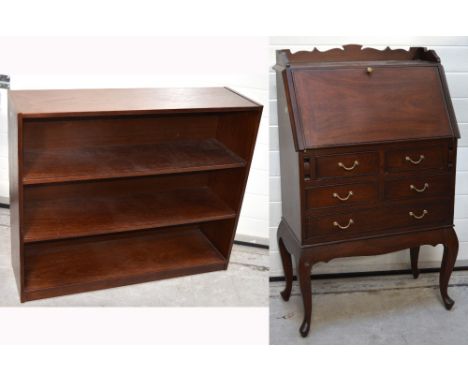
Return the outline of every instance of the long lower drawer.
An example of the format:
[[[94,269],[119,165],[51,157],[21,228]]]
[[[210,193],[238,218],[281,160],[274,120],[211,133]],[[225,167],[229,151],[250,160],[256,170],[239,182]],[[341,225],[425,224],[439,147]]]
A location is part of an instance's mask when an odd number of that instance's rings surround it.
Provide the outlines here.
[[[368,233],[404,229],[416,229],[422,227],[430,227],[451,224],[452,220],[450,205],[450,199],[444,198],[440,198],[416,202],[414,201],[395,204],[385,205],[376,208],[355,210],[348,212],[336,212],[332,214],[324,216],[309,216],[306,218],[305,233],[306,239],[320,238],[321,242],[325,238],[330,238],[330,240],[338,240],[357,236]]]

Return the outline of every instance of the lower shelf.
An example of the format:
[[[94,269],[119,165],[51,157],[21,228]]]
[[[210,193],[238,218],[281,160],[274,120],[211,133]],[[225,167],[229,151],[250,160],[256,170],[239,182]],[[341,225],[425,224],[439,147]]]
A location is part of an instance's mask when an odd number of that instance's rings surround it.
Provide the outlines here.
[[[151,189],[141,191],[128,195],[108,196],[104,197],[98,195],[82,194],[73,198],[51,198],[43,201],[27,203],[25,210],[25,218],[24,239],[26,243],[70,238],[172,226],[235,218],[235,212],[231,209],[211,190],[207,187],[198,187],[156,192]]]
[[[160,279],[213,271],[225,269],[227,262],[199,228],[192,227],[158,231],[148,231],[122,235],[61,241],[27,245],[25,249],[25,276],[23,301],[31,300],[125,285]]]

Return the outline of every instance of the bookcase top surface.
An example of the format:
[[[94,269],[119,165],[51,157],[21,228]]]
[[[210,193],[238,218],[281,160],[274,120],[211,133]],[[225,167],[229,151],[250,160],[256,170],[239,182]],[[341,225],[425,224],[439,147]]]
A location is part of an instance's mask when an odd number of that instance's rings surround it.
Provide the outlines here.
[[[164,113],[179,112],[205,112],[228,111],[255,109],[262,106],[228,88],[220,87],[208,87],[206,88],[150,88],[128,89],[77,89],[55,90],[22,90],[10,91],[10,97],[16,112],[33,117],[45,117],[55,115],[74,115],[113,114],[117,115],[128,114]]]

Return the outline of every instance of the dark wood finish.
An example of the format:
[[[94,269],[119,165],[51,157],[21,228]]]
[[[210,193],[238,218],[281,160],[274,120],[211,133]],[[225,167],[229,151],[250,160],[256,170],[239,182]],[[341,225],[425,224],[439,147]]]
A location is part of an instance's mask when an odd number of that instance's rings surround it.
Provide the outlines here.
[[[318,156],[316,159],[316,178],[333,177],[339,177],[372,174],[377,174],[379,169],[379,158],[377,152],[365,152],[361,153],[357,153],[325,156]]]
[[[393,67],[375,64],[371,67],[349,68],[341,70],[319,69],[292,69],[292,73],[302,128],[305,140],[306,147],[316,147],[333,145],[338,146],[356,143],[375,142],[391,140],[420,139],[436,137],[450,137],[452,133],[444,104],[441,83],[436,66],[420,67]],[[366,71],[372,67],[372,74]]]
[[[419,254],[420,247],[419,246],[417,247],[410,248],[410,254],[411,268],[413,276],[415,279],[418,278],[418,277],[420,273],[418,268],[418,264]]]
[[[227,268],[246,185],[262,110],[262,106],[227,88],[208,88],[204,89],[143,89],[12,91],[10,97],[11,110],[10,133],[12,260],[22,302],[34,299],[56,296],[223,269]]]
[[[419,171],[427,169],[443,169],[447,166],[448,142],[441,142],[439,141],[428,145],[421,145],[415,144],[412,148],[400,150],[390,150],[386,152],[385,159],[385,169],[389,172],[414,171]]]
[[[449,297],[447,292],[449,280],[455,264],[458,253],[458,247],[459,245],[457,236],[454,230],[452,229],[445,232],[445,236],[444,249],[441,269],[440,274],[440,278],[439,285],[442,298],[444,304],[446,309],[450,310],[454,305],[454,301]]]
[[[402,229],[418,229],[425,227],[451,225],[452,223],[450,211],[446,206],[452,201],[448,198],[443,199],[435,199],[416,202],[411,201],[402,203],[382,205],[380,208],[367,209],[363,208],[356,208],[351,211],[344,213],[340,210],[326,216],[308,216],[306,219],[306,242],[327,241],[332,241],[347,238],[357,237],[365,233],[388,231]],[[318,237],[313,240],[308,239],[313,237]],[[348,228],[339,228],[348,226]],[[341,226],[333,223],[336,222]]]
[[[130,235],[117,235],[68,241],[34,244],[26,247],[25,290],[27,300],[41,298],[46,290],[48,295],[62,295],[64,289],[68,292],[73,292],[127,284],[138,282],[141,276],[150,281],[163,278],[167,275],[177,275],[192,274],[194,268],[199,268],[201,272],[225,269],[226,260],[209,241],[198,227],[175,229],[161,231],[147,231]]]
[[[188,188],[164,191],[150,190],[137,191],[128,195],[117,195],[97,196],[91,193],[80,193],[80,187],[76,187],[77,195],[71,198],[49,199],[25,203],[25,210],[24,239],[25,243],[86,236],[125,231],[172,226],[233,218],[236,214],[233,209],[229,208],[221,199],[208,188]],[[113,186],[110,181],[109,184],[98,184],[111,190]]]
[[[241,167],[245,166],[245,161],[226,148],[214,138],[204,140],[185,140],[171,141],[162,143],[130,146],[96,147],[77,149],[66,149],[45,151],[37,150],[25,152],[25,166],[24,184],[35,184],[95,179],[105,179],[129,176],[142,176],[221,169]]]
[[[349,44],[341,47],[324,51],[315,48],[311,51],[300,51],[293,53],[288,49],[277,51],[277,64],[280,70],[282,66],[302,64],[303,65],[313,64],[318,65],[330,62],[336,63],[345,62],[380,61],[396,61],[419,62],[419,60],[430,62],[440,63],[440,60],[435,51],[420,47],[413,47],[408,50],[402,49],[392,49],[388,47],[384,50],[380,50],[372,48],[364,48],[360,45],[354,44]]]
[[[309,209],[334,206],[351,206],[364,203],[371,203],[377,201],[379,197],[379,186],[377,182],[372,183],[356,183],[332,186],[325,186],[308,189],[306,189],[306,208]]]
[[[389,200],[410,199],[414,199],[416,200],[428,197],[443,196],[449,194],[451,190],[450,174],[444,174],[442,175],[419,175],[406,178],[388,181],[385,182],[384,189],[385,199]]]
[[[440,281],[440,289],[445,308],[450,309],[453,303],[447,293],[448,281],[457,256],[458,244],[453,224],[457,140],[459,133],[442,66],[436,53],[423,48],[412,48],[408,51],[386,49],[381,51],[353,45],[324,52],[317,51],[292,53],[287,50],[277,52],[277,77],[282,199],[283,216],[277,235],[287,285],[281,296],[289,300],[292,286],[292,257],[294,257],[304,305],[304,320],[300,328],[301,336],[309,333],[312,311],[310,275],[314,263],[341,257],[377,255],[409,248],[413,277],[418,277],[419,246],[444,244]]]
[[[213,112],[239,111],[257,109],[260,105],[235,92],[228,88],[150,88],[128,89],[77,89],[55,90],[30,90],[14,91],[13,98],[18,111],[32,118],[75,116],[131,115],[196,113]]]
[[[283,266],[284,269],[286,285],[284,290],[281,293],[281,295],[285,301],[288,301],[290,297],[292,289],[293,277],[293,271],[291,254],[287,250],[284,244],[282,239],[278,235],[278,245]]]

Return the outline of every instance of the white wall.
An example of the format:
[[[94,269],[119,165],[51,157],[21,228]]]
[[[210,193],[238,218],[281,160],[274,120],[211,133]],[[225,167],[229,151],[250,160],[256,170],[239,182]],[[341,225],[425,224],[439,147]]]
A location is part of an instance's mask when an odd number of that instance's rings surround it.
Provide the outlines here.
[[[460,243],[460,248],[457,265],[465,265],[468,261],[468,37],[275,37],[270,39],[269,58],[271,68],[275,62],[275,50],[287,48],[294,52],[300,50],[310,50],[315,47],[321,50],[325,50],[337,47],[343,44],[360,44],[381,49],[389,45],[393,48],[407,48],[411,46],[426,46],[435,50],[439,55],[446,72],[449,87],[462,137],[459,142],[457,165],[455,224]],[[278,136],[275,73],[270,70],[270,168],[270,250],[271,276],[283,275],[281,264],[276,241],[276,230],[281,217],[281,197],[280,182]],[[314,273],[325,273],[401,269],[409,269],[409,251],[402,251],[397,253],[381,256],[364,257],[334,260],[327,264],[319,264],[314,268]],[[424,246],[420,253],[420,267],[431,267],[440,266],[442,250],[440,245],[436,247]]]
[[[0,89],[0,204],[7,204],[8,202],[9,185],[8,180],[8,156],[7,123],[8,119],[7,110],[7,94],[8,94],[6,89]]]
[[[268,244],[268,79],[267,38],[185,38],[181,37],[147,38],[100,38],[0,38],[0,44],[3,52],[9,52],[0,59],[0,72],[11,75],[11,89],[84,88],[216,86],[228,86],[265,106],[253,161],[236,238],[240,240],[249,240]],[[7,196],[8,185],[7,181],[6,132],[4,125],[0,131],[0,197]]]

